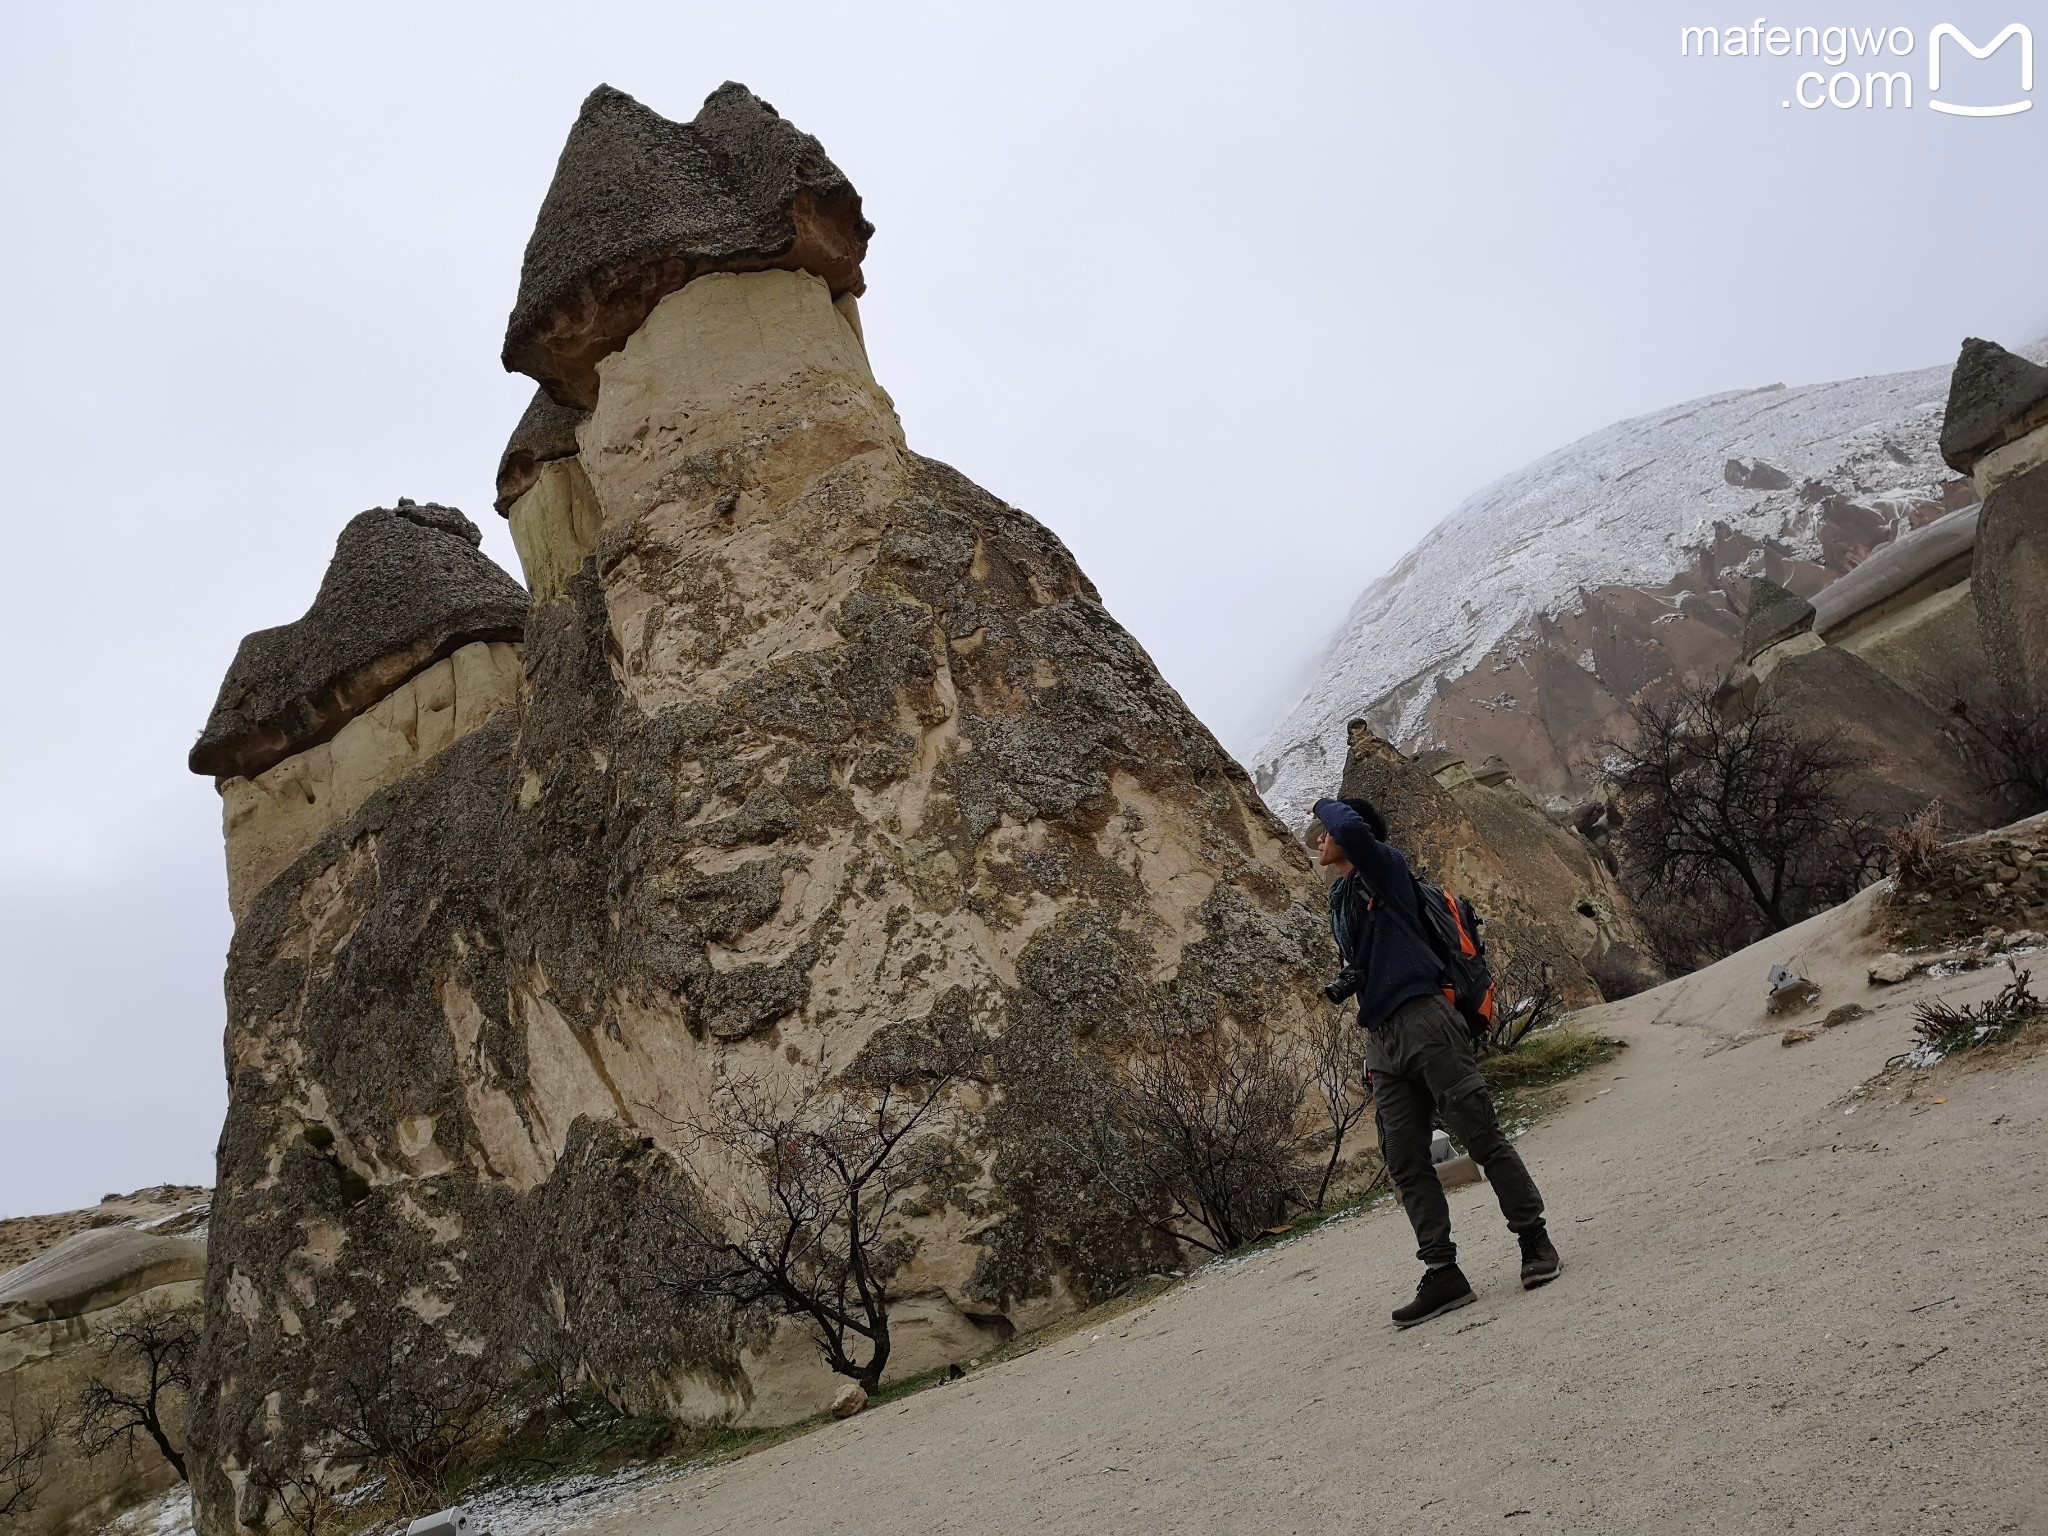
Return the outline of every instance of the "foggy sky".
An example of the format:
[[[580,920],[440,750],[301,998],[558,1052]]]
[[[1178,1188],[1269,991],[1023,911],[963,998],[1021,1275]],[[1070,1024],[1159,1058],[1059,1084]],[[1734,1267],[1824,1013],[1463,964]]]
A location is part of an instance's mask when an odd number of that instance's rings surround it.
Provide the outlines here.
[[[1242,756],[1284,711],[1351,600],[1466,493],[1612,420],[1713,391],[1928,366],[1972,333],[2016,343],[2048,327],[2039,178],[2045,111],[1986,121],[1915,111],[1790,109],[1794,60],[1679,58],[1680,23],[1748,26],[1753,16],[1659,6],[658,5],[22,6],[0,13],[0,262],[9,344],[0,384],[7,485],[0,639],[0,1215],[66,1207],[156,1181],[208,1182],[222,1107],[220,969],[229,931],[214,788],[182,764],[240,635],[302,613],[347,517],[403,495],[463,506],[507,567],[518,565],[490,504],[495,460],[532,387],[496,362],[524,242],[577,103],[601,80],[685,119],[722,79],[741,79],[828,147],[877,224],[862,315],[873,362],[917,446],[1053,527],[1191,706]],[[2018,11],[1948,4],[1784,16],[1785,23],[1959,24],[1985,39]],[[1971,68],[2011,87],[2014,51]]]

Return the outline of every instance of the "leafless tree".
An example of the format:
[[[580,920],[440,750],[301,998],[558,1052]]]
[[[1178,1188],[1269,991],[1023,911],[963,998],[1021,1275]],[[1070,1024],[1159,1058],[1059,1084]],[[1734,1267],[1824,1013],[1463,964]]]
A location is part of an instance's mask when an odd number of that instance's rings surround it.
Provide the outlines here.
[[[433,1510],[450,1474],[498,1428],[509,1398],[503,1381],[484,1363],[451,1359],[430,1367],[409,1359],[395,1359],[388,1369],[349,1376],[333,1393],[325,1426],[342,1445],[342,1459],[383,1474],[402,1512],[411,1517]]]
[[[1363,1091],[1362,1049],[1359,1029],[1349,1014],[1336,1009],[1318,1013],[1310,1028],[1307,1041],[1314,1090],[1321,1102],[1327,1118],[1329,1148],[1312,1202],[1316,1210],[1324,1209],[1347,1137],[1371,1109],[1371,1100]]]
[[[714,1092],[708,1114],[683,1124],[690,1186],[659,1194],[660,1215],[676,1241],[653,1279],[678,1298],[722,1298],[739,1310],[794,1317],[809,1327],[829,1368],[874,1392],[890,1359],[890,1281],[916,1250],[906,1224],[916,1192],[947,1176],[958,1155],[938,1129],[937,1112],[948,1091],[973,1069],[986,1044],[965,1028],[929,1033],[902,1031],[868,1051],[843,1075],[786,1100],[753,1080],[729,1080]]]
[[[1498,1016],[1480,1043],[1482,1052],[1509,1051],[1526,1036],[1555,1022],[1563,1012],[1563,999],[1551,967],[1538,960],[1509,968],[1504,974]]]
[[[118,1445],[128,1455],[138,1434],[150,1440],[181,1481],[189,1479],[184,1454],[173,1442],[168,1427],[172,1402],[189,1395],[191,1360],[197,1341],[197,1328],[190,1319],[171,1311],[152,1307],[105,1331],[103,1352],[107,1373],[90,1377],[79,1398],[75,1440],[83,1455],[94,1458]]]
[[[1318,1074],[1292,1039],[1271,1031],[1247,1032],[1214,1027],[1183,1030],[1162,1023],[1145,1032],[1132,1056],[1100,1074],[1095,1105],[1075,1148],[1109,1189],[1153,1228],[1204,1251],[1220,1254],[1244,1246],[1285,1221],[1290,1211],[1310,1206],[1306,1191],[1317,1184],[1315,1161],[1302,1127],[1303,1105]]]
[[[1749,925],[1773,933],[1840,901],[1883,872],[1887,856],[1881,827],[1850,808],[1842,791],[1856,758],[1837,731],[1799,729],[1762,695],[1741,693],[1711,681],[1635,707],[1628,739],[1601,743],[1603,769],[1623,816],[1620,836],[1623,872],[1643,906],[1662,905],[1725,917],[1747,910]]]
[[[302,1536],[317,1536],[339,1507],[335,1491],[321,1475],[309,1472],[305,1474],[285,1474],[265,1478],[261,1485],[276,1502],[288,1527]]]
[[[1962,681],[1950,683],[1952,727],[1977,786],[1995,798],[2007,802],[2016,814],[2026,815],[2048,807],[2048,693],[2009,686]]]
[[[622,1405],[614,1401],[594,1379],[587,1366],[587,1350],[573,1330],[555,1324],[548,1318],[519,1349],[533,1386],[537,1388],[542,1402],[567,1422],[580,1428],[626,1416]]]
[[[10,1398],[4,1423],[0,1425],[0,1521],[25,1516],[34,1510],[44,1477],[46,1456],[56,1436],[56,1417],[47,1410],[24,1414],[18,1398]]]

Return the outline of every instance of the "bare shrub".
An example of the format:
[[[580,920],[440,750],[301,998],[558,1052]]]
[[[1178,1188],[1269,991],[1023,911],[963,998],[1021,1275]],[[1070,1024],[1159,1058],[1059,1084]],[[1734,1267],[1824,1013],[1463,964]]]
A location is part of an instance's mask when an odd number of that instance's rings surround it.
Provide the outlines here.
[[[1324,1111],[1326,1126],[1320,1134],[1328,1137],[1329,1145],[1312,1204],[1315,1209],[1323,1210],[1347,1139],[1360,1121],[1371,1111],[1371,1098],[1364,1092],[1361,1031],[1347,1014],[1334,1010],[1316,1015],[1306,1039],[1313,1089]]]
[[[81,1454],[93,1459],[118,1446],[129,1455],[138,1434],[150,1441],[181,1480],[188,1480],[186,1459],[169,1434],[172,1405],[189,1396],[191,1361],[198,1340],[194,1321],[169,1310],[150,1308],[104,1331],[102,1348],[103,1373],[90,1377],[79,1398],[74,1437]]]
[[[319,1531],[329,1523],[340,1507],[335,1491],[319,1474],[277,1474],[262,1478],[259,1485],[278,1506],[287,1527],[303,1536],[318,1536]]]
[[[1594,954],[1585,962],[1588,975],[1599,990],[1603,1001],[1618,1001],[1658,986],[1663,980],[1647,957],[1626,944],[1611,944]]]
[[[34,1511],[45,1475],[47,1454],[57,1435],[56,1416],[46,1409],[24,1414],[18,1398],[10,1398],[4,1422],[0,1422],[0,1520],[23,1517]]]
[[[571,1329],[556,1324],[547,1317],[519,1349],[520,1358],[525,1362],[527,1381],[544,1408],[575,1427],[584,1428],[628,1416],[624,1405],[614,1400],[589,1368],[583,1341]]]
[[[1915,1007],[1915,1034],[1922,1042],[1945,1054],[1976,1045],[2010,1032],[2043,1012],[2043,1001],[2031,991],[2031,971],[2021,971],[2010,961],[2006,962],[2013,979],[1992,998],[1973,1006],[1952,1007],[1941,1002],[1923,1002]]]
[[[1843,782],[1857,760],[1838,732],[1799,730],[1763,694],[1745,694],[1712,680],[1634,707],[1628,739],[1602,743],[1604,773],[1623,818],[1620,833],[1622,873],[1641,909],[1679,930],[1676,944],[1659,939],[1660,960],[1696,963],[1683,952],[1695,948],[1723,953],[1835,905],[1884,872],[1889,857],[1880,826],[1848,805]]]
[[[342,1382],[330,1403],[326,1427],[341,1444],[341,1459],[383,1476],[401,1513],[409,1518],[434,1510],[449,1476],[499,1429],[510,1398],[503,1381],[483,1363],[450,1359],[435,1367],[410,1359],[397,1359],[384,1371],[354,1375]]]
[[[1563,1001],[1550,967],[1546,965],[1538,968],[1513,994],[1513,1000],[1500,1008],[1492,1026],[1477,1043],[1481,1054],[1510,1050],[1526,1036],[1555,1022],[1564,1015]]]
[[[1268,1030],[1254,1033],[1212,1028],[1181,1031],[1161,1023],[1144,1032],[1136,1052],[1118,1071],[1103,1070],[1079,1152],[1133,1215],[1174,1239],[1214,1254],[1240,1248],[1286,1221],[1289,1212],[1311,1206],[1308,1190],[1320,1183],[1301,1115],[1312,1082],[1321,1076],[1296,1041]]]
[[[890,1281],[915,1252],[916,1242],[905,1226],[914,1192],[948,1175],[957,1155],[935,1124],[935,1112],[949,1089],[973,1068],[986,1044],[969,1030],[901,1031],[844,1074],[784,1103],[756,1082],[735,1079],[719,1085],[707,1115],[683,1125],[693,1188],[655,1197],[675,1243],[654,1277],[657,1285],[683,1298],[722,1298],[738,1309],[795,1317],[809,1327],[829,1368],[875,1392],[890,1357]]]
[[[1930,802],[1906,822],[1891,830],[1888,835],[1892,863],[1899,889],[1925,889],[1937,884],[1958,866],[1959,856],[1945,835],[1943,806],[1939,800]]]
[[[1982,685],[1960,680],[1950,684],[1952,727],[1974,781],[1990,796],[2007,804],[2017,816],[2048,809],[2048,693],[2001,685]]]

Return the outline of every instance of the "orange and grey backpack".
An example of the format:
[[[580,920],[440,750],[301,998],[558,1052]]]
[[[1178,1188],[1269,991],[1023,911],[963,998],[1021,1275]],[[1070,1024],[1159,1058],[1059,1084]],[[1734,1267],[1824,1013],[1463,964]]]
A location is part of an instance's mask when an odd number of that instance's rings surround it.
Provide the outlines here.
[[[1482,921],[1467,898],[1447,892],[1416,875],[1416,907],[1423,920],[1420,929],[1391,903],[1383,909],[1433,953],[1444,970],[1444,996],[1464,1019],[1478,1045],[1490,1038],[1495,1022],[1495,987],[1480,934]]]

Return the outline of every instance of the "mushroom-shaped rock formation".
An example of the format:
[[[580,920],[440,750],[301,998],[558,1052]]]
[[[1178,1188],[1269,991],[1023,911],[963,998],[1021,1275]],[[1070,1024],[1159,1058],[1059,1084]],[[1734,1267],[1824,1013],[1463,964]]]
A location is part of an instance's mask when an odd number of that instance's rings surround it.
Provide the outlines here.
[[[292,624],[254,632],[243,639],[188,764],[193,772],[221,777],[254,775],[331,737],[352,719],[423,668],[474,641],[518,641],[524,628],[528,594],[480,550],[481,531],[457,509],[401,499],[396,508],[367,510],[347,523],[311,608]]]
[[[577,459],[579,430],[588,413],[558,404],[544,389],[537,389],[501,456],[497,479],[497,509],[507,518],[532,597],[539,602],[559,595],[595,546],[600,518],[589,482]]]
[[[1989,342],[1971,338],[1965,341],[1954,372],[1941,441],[1944,455],[1953,467],[1971,474],[1983,499],[1970,582],[1980,642],[2000,685],[2018,695],[2048,696],[2048,370]]]
[[[396,508],[365,511],[346,524],[312,607],[295,623],[251,634],[242,641],[189,766],[218,778],[223,799],[230,906],[239,919],[252,896],[325,830],[352,813],[372,794],[467,733],[516,696],[528,594],[479,549],[480,531],[457,509],[402,500]]]
[[[1811,629],[1815,613],[1813,605],[1777,582],[1764,576],[1752,580],[1750,606],[1740,641],[1741,654],[1745,661],[1752,661],[1764,651]]]
[[[907,1248],[891,1280],[889,1380],[973,1355],[1177,1262],[1177,1251],[1077,1148],[1090,1111],[1166,1031],[1300,1040],[1328,1011],[1321,987],[1338,964],[1311,864],[1045,526],[908,447],[842,294],[858,273],[809,235],[699,240],[700,230],[805,229],[853,196],[815,146],[732,87],[684,130],[602,92],[575,130],[531,256],[515,333],[547,331],[533,315],[600,316],[610,330],[583,355],[592,406],[573,455],[547,461],[509,515],[533,584],[519,702],[327,828],[251,898],[229,954],[227,1047],[234,1085],[221,1147],[209,1275],[207,1352],[192,1413],[195,1495],[209,1534],[260,1517],[261,1479],[319,1443],[321,1387],[405,1371],[435,1383],[559,1344],[635,1408],[705,1422],[783,1423],[827,1408],[838,1385],[798,1323],[656,1292],[643,1279],[676,1245],[663,1194],[723,1201],[748,1170],[700,1151],[715,1087],[741,1080],[780,1100],[857,1090],[937,1033],[968,1031],[986,1054],[933,1112],[948,1162],[904,1204]],[[582,240],[571,214],[587,205],[607,238]]]
[[[707,272],[808,271],[826,280],[834,297],[863,292],[861,265],[873,227],[862,215],[860,196],[814,138],[799,131],[743,86],[729,81],[711,94],[693,121],[683,125],[663,118],[624,93],[602,84],[587,98],[569,135],[528,245],[503,351],[504,366],[537,379],[558,401],[587,411],[597,400],[596,362],[621,348],[663,297]]]
[[[1970,475],[1986,456],[2048,422],[2048,370],[1988,340],[1965,338],[1953,373],[1940,442],[1943,459],[1960,474]]]
[[[534,486],[547,464],[572,457],[579,451],[575,432],[588,413],[559,403],[540,387],[513,430],[497,468],[495,508],[501,516],[508,516],[514,503]]]

